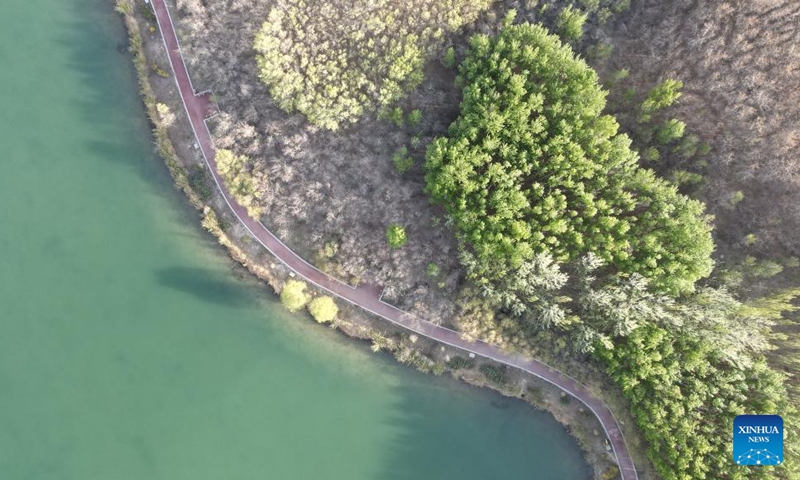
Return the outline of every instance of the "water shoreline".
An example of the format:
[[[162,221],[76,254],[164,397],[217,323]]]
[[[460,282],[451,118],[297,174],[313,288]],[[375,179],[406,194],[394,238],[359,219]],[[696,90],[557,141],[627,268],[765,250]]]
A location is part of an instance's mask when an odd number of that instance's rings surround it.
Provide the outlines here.
[[[122,14],[128,35],[130,50],[147,116],[151,124],[157,152],[164,161],[176,185],[188,198],[190,203],[201,215],[201,225],[214,236],[236,263],[241,265],[257,278],[270,286],[275,294],[279,294],[284,279],[290,277],[290,272],[270,255],[255,255],[253,245],[248,245],[247,238],[237,234],[236,227],[225,218],[226,211],[213,203],[220,203],[219,193],[215,189],[204,198],[192,185],[190,169],[193,165],[178,151],[182,149],[191,152],[191,148],[184,145],[178,145],[170,137],[169,127],[163,122],[157,106],[158,98],[150,77],[154,72],[163,77],[154,62],[149,62],[146,50],[148,39],[143,35],[142,12],[137,12],[131,0],[118,0],[117,11]],[[606,452],[597,448],[597,438],[593,438],[591,428],[580,428],[582,424],[592,423],[587,417],[572,418],[560,396],[559,401],[565,408],[560,408],[545,399],[542,390],[545,386],[523,374],[514,374],[505,385],[493,384],[475,369],[456,370],[446,367],[445,363],[455,352],[431,341],[421,340],[382,323],[376,326],[376,321],[357,309],[344,305],[339,316],[347,319],[336,322],[337,329],[351,338],[367,341],[392,353],[400,361],[428,373],[440,374],[449,370],[456,378],[474,386],[491,388],[504,395],[525,400],[536,408],[547,410],[562,424],[579,445],[585,459],[592,469],[596,478],[613,478],[613,465]],[[533,384],[525,390],[519,385]],[[598,436],[596,427],[593,435]]]

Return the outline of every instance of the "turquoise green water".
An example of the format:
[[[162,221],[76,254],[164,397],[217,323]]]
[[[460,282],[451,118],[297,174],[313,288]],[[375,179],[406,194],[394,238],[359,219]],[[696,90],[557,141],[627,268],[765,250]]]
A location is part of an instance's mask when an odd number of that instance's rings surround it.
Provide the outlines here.
[[[550,417],[516,402],[445,379],[421,375],[311,322],[285,314],[263,287],[234,279],[225,254],[197,227],[198,219],[174,190],[160,161],[154,157],[128,57],[124,54],[122,25],[106,0],[17,0],[4,2],[0,16],[0,90],[5,98],[0,113],[0,143],[3,147],[0,200],[0,478],[6,480],[79,480],[426,479],[585,479],[591,476],[574,443]]]

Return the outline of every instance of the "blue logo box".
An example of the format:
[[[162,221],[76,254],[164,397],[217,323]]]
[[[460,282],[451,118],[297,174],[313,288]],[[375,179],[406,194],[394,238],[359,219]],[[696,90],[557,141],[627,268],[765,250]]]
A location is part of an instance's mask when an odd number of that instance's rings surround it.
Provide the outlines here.
[[[777,415],[740,415],[735,418],[733,426],[733,460],[740,465],[780,465],[783,461],[783,419]]]

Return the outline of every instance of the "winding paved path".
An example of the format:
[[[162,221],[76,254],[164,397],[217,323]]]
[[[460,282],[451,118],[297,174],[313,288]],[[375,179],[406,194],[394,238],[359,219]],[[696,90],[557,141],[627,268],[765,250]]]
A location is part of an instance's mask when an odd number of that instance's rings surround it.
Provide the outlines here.
[[[262,224],[248,215],[246,210],[231,196],[218,174],[215,159],[215,150],[205,120],[216,110],[207,92],[196,93],[184,62],[172,20],[165,0],[151,0],[180,94],[199,146],[212,175],[227,204],[245,227],[260,243],[298,275],[338,297],[406,329],[444,344],[523,370],[551,383],[584,403],[598,418],[608,437],[617,460],[623,480],[639,480],[636,471],[617,421],[606,404],[576,380],[539,361],[504,352],[499,348],[481,341],[471,342],[463,339],[457,332],[415,317],[381,300],[381,288],[374,285],[351,286],[330,277],[309,264],[285,245]]]

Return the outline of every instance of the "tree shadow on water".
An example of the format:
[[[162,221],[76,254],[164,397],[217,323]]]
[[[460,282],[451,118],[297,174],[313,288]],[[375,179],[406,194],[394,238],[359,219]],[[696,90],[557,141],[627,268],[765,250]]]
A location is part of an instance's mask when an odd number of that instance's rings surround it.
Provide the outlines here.
[[[255,304],[254,296],[242,283],[227,279],[220,273],[200,268],[184,267],[171,267],[156,271],[156,279],[161,286],[170,288],[186,294],[190,294],[200,300],[225,306],[239,308],[250,307]]]
[[[80,82],[86,87],[81,90],[81,95],[68,99],[73,103],[80,122],[92,125],[93,135],[83,141],[88,152],[117,166],[128,169],[141,176],[152,192],[162,196],[170,193],[164,187],[171,184],[163,162],[153,162],[157,157],[153,143],[151,128],[139,95],[138,83],[128,48],[127,32],[119,14],[114,11],[114,0],[64,0],[75,6],[73,11],[82,13],[70,16],[64,27],[57,32],[58,42],[69,47],[68,67],[79,75]]]
[[[388,422],[395,434],[386,449],[386,455],[381,472],[376,478],[380,480],[413,480],[426,479],[449,480],[517,480],[523,478],[541,480],[591,480],[592,473],[575,441],[549,413],[536,410],[521,400],[507,398],[486,389],[474,388],[447,377],[415,378],[410,384],[397,387],[396,391],[398,400]],[[415,371],[411,376],[421,377]]]

